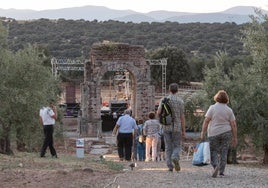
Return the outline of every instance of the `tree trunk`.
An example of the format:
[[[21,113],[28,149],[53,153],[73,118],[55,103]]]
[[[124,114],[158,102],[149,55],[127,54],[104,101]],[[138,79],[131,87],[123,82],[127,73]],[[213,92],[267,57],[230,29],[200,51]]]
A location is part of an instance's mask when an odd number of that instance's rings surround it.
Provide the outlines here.
[[[263,149],[264,153],[263,164],[267,165],[268,163],[268,126],[265,126],[263,132]]]
[[[11,155],[13,155],[14,154],[12,150],[11,151],[11,147],[10,132],[11,130],[9,125],[6,125],[0,124],[0,128],[2,128],[2,133],[3,133],[0,139],[0,153]]]
[[[17,150],[23,152],[27,151],[26,150],[26,144],[24,142],[23,136],[24,138],[22,127],[17,127],[16,132],[16,136],[17,140],[16,138],[17,142],[16,140],[17,144]]]
[[[267,165],[268,163],[268,144],[264,144],[263,150],[264,148],[264,154],[263,163]]]

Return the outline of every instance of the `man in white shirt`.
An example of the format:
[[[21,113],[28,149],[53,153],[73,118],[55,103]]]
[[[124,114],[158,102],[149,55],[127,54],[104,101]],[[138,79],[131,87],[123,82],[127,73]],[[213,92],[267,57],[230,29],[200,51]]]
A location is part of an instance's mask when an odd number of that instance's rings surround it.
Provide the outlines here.
[[[45,155],[47,147],[49,147],[51,155],[56,158],[57,158],[56,150],[55,149],[53,145],[53,133],[54,129],[55,121],[57,118],[57,110],[54,104],[54,101],[50,101],[50,103],[48,107],[42,107],[40,110],[39,115],[39,119],[40,123],[43,127],[45,137],[44,140],[43,145],[41,149],[40,157],[45,157]]]

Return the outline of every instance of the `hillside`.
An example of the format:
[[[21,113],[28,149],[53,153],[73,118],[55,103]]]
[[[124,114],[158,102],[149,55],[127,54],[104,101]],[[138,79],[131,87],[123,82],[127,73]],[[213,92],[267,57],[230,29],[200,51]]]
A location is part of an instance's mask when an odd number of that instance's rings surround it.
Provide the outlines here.
[[[190,23],[194,22],[207,23],[218,23],[233,22],[237,24],[241,24],[246,23],[250,21],[249,15],[255,14],[253,10],[257,7],[240,6],[231,8],[221,12],[217,12],[204,14],[198,13],[177,12],[167,11],[162,11],[162,10],[145,13],[141,13],[130,10],[118,10],[110,9],[106,7],[102,6],[85,6],[81,7],[78,7],[38,11],[30,10],[4,9],[0,9],[0,16],[4,17],[11,18],[18,20],[29,20],[45,18],[48,19],[63,19],[78,20],[83,19],[89,21],[97,20],[100,21],[104,21],[113,20],[117,21],[138,23],[147,22],[164,22],[169,21],[183,23]],[[268,11],[263,10],[264,13],[267,13]]]
[[[181,24],[174,22],[169,22],[159,23],[157,22],[136,24],[131,22],[126,23],[112,20],[103,22],[79,20],[78,21],[61,19],[57,20],[40,19],[32,21],[18,21],[14,20],[4,24],[9,24],[9,47],[15,51],[20,49],[29,43],[45,47],[51,55],[55,57],[63,57],[74,58],[83,57],[87,58],[90,49],[93,43],[100,42],[105,40],[109,41],[126,43],[136,45],[142,45],[148,50],[156,49],[160,47],[170,46],[174,46],[184,50],[188,55],[195,55],[207,57],[213,56],[217,51],[222,50],[226,51],[231,56],[236,56],[244,54],[242,43],[240,39],[242,35],[241,30],[247,25],[238,25],[234,23],[215,23],[211,24],[207,23],[195,23]]]

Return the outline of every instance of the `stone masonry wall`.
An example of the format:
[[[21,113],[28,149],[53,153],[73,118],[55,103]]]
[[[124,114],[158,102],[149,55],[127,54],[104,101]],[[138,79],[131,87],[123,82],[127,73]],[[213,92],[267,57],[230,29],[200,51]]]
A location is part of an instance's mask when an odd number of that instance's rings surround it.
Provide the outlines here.
[[[104,74],[108,71],[116,71],[125,70],[129,72],[132,83],[133,95],[130,102],[134,118],[147,118],[148,112],[154,110],[154,86],[150,85],[150,65],[146,63],[145,54],[145,49],[141,46],[135,46],[127,44],[117,43],[102,43],[98,44],[94,44],[90,52],[90,61],[86,63],[85,67],[84,80],[82,92],[82,111],[83,109],[82,118],[87,119],[88,133],[89,136],[95,136],[100,135],[101,129],[101,116],[100,112],[101,104],[101,80]]]

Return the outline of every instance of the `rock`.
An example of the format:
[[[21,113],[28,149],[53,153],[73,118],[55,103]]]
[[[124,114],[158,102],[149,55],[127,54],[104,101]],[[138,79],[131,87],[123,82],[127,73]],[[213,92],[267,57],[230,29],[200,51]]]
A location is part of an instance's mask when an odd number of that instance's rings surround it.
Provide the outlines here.
[[[240,157],[239,155],[237,159],[240,160],[244,161],[249,160],[257,160],[257,157],[255,155],[251,154],[241,154]]]
[[[93,169],[89,168],[84,168],[83,170],[84,172],[93,173]]]

